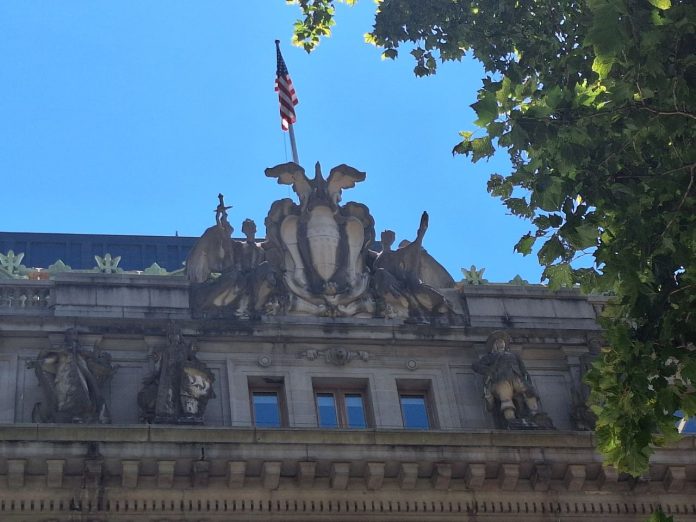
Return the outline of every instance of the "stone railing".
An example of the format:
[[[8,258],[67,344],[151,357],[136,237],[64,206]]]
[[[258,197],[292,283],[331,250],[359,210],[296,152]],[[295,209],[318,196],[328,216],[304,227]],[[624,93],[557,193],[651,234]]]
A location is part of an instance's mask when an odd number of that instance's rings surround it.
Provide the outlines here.
[[[0,281],[0,308],[4,311],[10,310],[15,312],[28,311],[34,312],[41,309],[48,309],[52,303],[52,293],[53,283],[49,281],[10,280],[6,281]]]

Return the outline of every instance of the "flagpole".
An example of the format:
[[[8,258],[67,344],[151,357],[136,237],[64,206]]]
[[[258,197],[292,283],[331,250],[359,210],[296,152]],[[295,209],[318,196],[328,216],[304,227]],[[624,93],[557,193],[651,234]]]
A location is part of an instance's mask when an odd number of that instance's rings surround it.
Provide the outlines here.
[[[298,102],[297,97],[284,60],[280,50],[280,40],[275,40],[277,62],[276,75],[276,91],[279,95],[281,125],[283,130],[289,131],[293,160],[293,162],[299,165],[299,161],[293,124],[296,119],[294,107]]]
[[[295,138],[294,127],[291,122],[288,126],[289,136],[290,138],[292,154],[293,158],[293,162],[299,165],[299,161]]]

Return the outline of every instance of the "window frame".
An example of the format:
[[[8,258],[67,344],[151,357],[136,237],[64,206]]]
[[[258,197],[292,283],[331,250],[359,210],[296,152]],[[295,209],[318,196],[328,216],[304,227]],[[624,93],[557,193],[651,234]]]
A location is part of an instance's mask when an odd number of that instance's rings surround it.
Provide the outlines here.
[[[402,428],[408,430],[420,430],[427,431],[440,429],[436,411],[432,388],[432,381],[424,379],[397,379],[398,404],[402,420]],[[426,428],[406,427],[406,420],[404,416],[404,410],[402,402],[402,398],[408,397],[422,397],[424,402],[425,411],[429,426]]]
[[[248,376],[249,405],[250,409],[251,423],[254,428],[261,429],[272,429],[287,428],[289,425],[287,411],[287,402],[285,392],[285,382],[284,377],[252,376]],[[278,426],[258,426],[256,422],[256,414],[254,400],[254,393],[265,394],[276,393],[280,425]],[[280,381],[278,382],[270,382],[272,381]]]
[[[330,379],[318,378],[313,380],[313,392],[315,413],[318,427],[322,429],[339,429],[362,430],[374,428],[374,418],[367,383],[365,379],[354,380]],[[337,427],[320,426],[320,419],[318,397],[323,394],[332,394],[336,409]],[[346,406],[346,396],[359,395],[362,401],[363,411],[365,423],[365,427],[352,427],[348,425],[348,410]]]

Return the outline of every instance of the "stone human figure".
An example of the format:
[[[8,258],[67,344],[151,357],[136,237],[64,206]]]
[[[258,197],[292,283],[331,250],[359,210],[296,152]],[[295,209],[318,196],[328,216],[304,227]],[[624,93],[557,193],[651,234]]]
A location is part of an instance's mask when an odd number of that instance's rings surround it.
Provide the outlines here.
[[[232,207],[224,205],[224,198],[222,194],[218,194],[219,202],[215,210],[216,224],[208,228],[191,250],[186,260],[186,274],[189,280],[194,283],[206,282],[213,272],[221,273],[234,263],[234,246],[231,237],[233,230],[227,219],[227,210]]]
[[[205,411],[208,401],[215,396],[213,390],[214,376],[207,366],[197,358],[191,344],[185,341],[180,331],[170,327],[167,333],[167,345],[155,350],[152,355],[153,363],[153,372],[145,378],[137,399],[141,421],[150,423],[181,424],[202,424]]]
[[[242,224],[242,231],[247,239],[239,245],[240,257],[239,266],[242,278],[245,282],[246,304],[246,316],[258,316],[268,301],[276,285],[275,273],[271,265],[266,259],[265,251],[256,241],[256,234],[257,228],[255,222],[247,218]]]
[[[488,410],[493,411],[497,405],[508,427],[515,428],[551,428],[550,421],[547,416],[540,411],[539,399],[530,377],[521,358],[516,354],[510,351],[510,340],[507,335],[499,333],[491,336],[489,340],[490,352],[473,364],[473,370],[484,376],[484,396]]]
[[[44,401],[36,403],[32,412],[32,421],[37,422],[82,423],[94,423],[107,424],[112,421],[104,396],[104,388],[117,369],[112,364],[110,355],[100,350],[91,351],[80,347],[77,332],[69,329],[65,336],[64,346],[41,351],[35,360],[28,363],[28,368],[33,368],[43,392]]]
[[[429,219],[427,212],[423,212],[415,241],[407,243],[395,250],[391,248],[395,240],[395,233],[389,229],[381,233],[382,250],[373,261],[374,275],[374,286],[376,291],[384,300],[387,306],[398,316],[400,310],[407,310],[407,315],[416,322],[426,322],[429,315],[447,313],[449,307],[443,295],[428,285],[423,283],[420,278],[422,250],[422,241],[428,226]]]

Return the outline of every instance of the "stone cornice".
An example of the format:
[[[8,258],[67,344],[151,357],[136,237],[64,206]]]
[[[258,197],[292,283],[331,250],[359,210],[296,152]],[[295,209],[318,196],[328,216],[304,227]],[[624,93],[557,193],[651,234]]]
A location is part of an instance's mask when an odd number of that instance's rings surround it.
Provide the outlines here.
[[[435,431],[278,429],[267,430],[162,426],[22,425],[0,426],[0,462],[6,463],[4,480],[0,477],[0,516],[4,521],[39,511],[60,520],[76,511],[110,520],[177,520],[192,516],[199,520],[225,520],[234,515],[265,520],[272,514],[284,520],[355,518],[358,513],[369,514],[371,519],[425,520],[444,518],[460,519],[468,514],[490,520],[536,520],[553,514],[554,520],[587,518],[621,520],[641,519],[659,504],[685,521],[696,517],[693,499],[696,492],[696,437],[687,437],[675,445],[655,451],[649,474],[636,481],[601,467],[601,459],[594,451],[594,434],[581,432]]]

